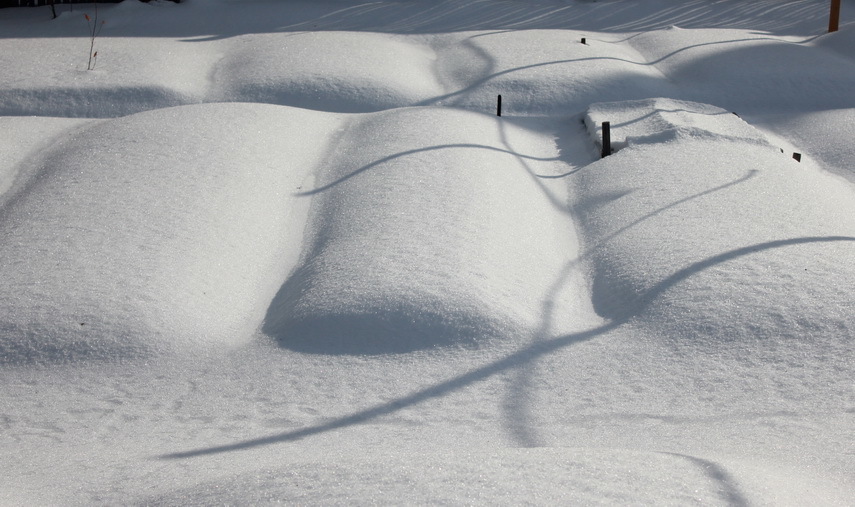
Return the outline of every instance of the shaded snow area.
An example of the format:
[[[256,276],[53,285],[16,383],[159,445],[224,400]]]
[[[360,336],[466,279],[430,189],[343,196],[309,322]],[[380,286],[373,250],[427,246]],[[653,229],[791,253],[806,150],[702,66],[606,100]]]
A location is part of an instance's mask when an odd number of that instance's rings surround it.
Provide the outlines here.
[[[349,2],[345,1],[190,0],[126,2],[102,5],[62,6],[0,9],[0,380],[0,505],[426,504],[561,504],[850,505],[855,497],[855,147],[855,2],[843,0],[841,31],[827,35],[827,0],[590,0]],[[606,121],[611,145],[602,158]]]

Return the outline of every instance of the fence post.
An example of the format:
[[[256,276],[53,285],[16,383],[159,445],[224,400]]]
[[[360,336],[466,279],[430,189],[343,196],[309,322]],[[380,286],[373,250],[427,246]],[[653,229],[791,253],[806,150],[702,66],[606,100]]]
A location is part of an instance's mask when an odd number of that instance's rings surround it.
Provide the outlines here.
[[[841,5],[841,0],[831,0],[831,5],[829,21],[829,25],[828,32],[834,32],[838,30],[839,26],[839,21]]]
[[[610,122],[602,122],[602,154],[602,159],[611,154],[610,126]]]

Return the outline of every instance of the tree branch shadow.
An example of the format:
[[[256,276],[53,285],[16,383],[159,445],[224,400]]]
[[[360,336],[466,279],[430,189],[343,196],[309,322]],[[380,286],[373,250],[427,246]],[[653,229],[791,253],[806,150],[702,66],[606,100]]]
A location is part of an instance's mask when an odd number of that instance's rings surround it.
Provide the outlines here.
[[[301,429],[235,443],[162,455],[159,459],[183,459],[236,451],[289,442],[364,423],[457,391],[504,372],[519,370],[514,389],[506,399],[506,409],[527,418],[531,407],[519,401],[531,399],[526,394],[530,387],[530,368],[537,359],[559,350],[603,335],[619,328],[641,314],[670,288],[701,272],[721,264],[760,252],[810,243],[855,242],[855,237],[841,236],[818,236],[784,239],[760,243],[730,250],[691,264],[675,272],[647,290],[620,314],[613,315],[610,321],[590,329],[548,338],[555,309],[555,295],[563,285],[574,267],[593,252],[618,235],[652,217],[684,203],[744,182],[755,176],[755,171],[749,171],[746,175],[733,181],[692,195],[669,204],[638,219],[617,231],[596,245],[584,251],[564,267],[542,303],[542,321],[530,344],[497,360],[452,378],[417,391],[409,395],[337,418],[327,422]],[[511,154],[517,157],[523,167],[557,208],[568,215],[572,212],[567,205],[559,202],[528,164],[530,160],[556,160],[527,156],[517,153],[510,144],[503,123],[499,121],[500,138],[506,149],[474,145],[459,145],[468,148],[486,148]],[[512,435],[521,445],[539,445],[539,437],[530,429],[531,425],[517,416],[517,420],[507,422]],[[421,151],[446,147],[432,147],[394,155],[383,160]],[[351,177],[382,162],[377,161],[347,176]],[[336,184],[341,180],[312,191],[317,193]]]
[[[557,295],[575,268],[594,252],[628,230],[666,211],[691,201],[745,182],[756,176],[759,171],[751,170],[744,176],[728,183],[696,193],[657,209],[639,218],[614,232],[596,244],[586,249],[564,266],[542,302],[541,323],[538,329],[533,335],[532,342],[537,343],[548,337],[553,322]],[[505,399],[506,424],[510,433],[517,443],[525,447],[535,447],[540,445],[540,439],[532,429],[531,419],[533,395],[531,385],[536,366],[533,360],[528,363],[516,366],[517,374],[509,389]],[[518,157],[519,164],[533,180],[549,200],[562,212],[571,215],[572,211],[568,206],[560,204],[539,178],[543,178],[531,166],[526,158]],[[505,122],[499,120],[498,125],[500,140],[509,152],[516,152],[508,136]],[[580,168],[567,174],[581,170]],[[628,319],[632,316],[624,316]]]
[[[702,469],[709,479],[718,484],[722,489],[720,496],[722,501],[728,505],[740,507],[750,505],[748,499],[742,491],[734,477],[723,467],[719,464],[713,461],[693,456],[678,453],[668,452],[663,452],[662,454],[673,456],[684,459]]]
[[[263,446],[296,441],[308,437],[360,424],[451,393],[484,380],[505,371],[528,364],[537,359],[560,349],[601,336],[622,326],[633,318],[642,314],[653,302],[670,288],[692,276],[712,267],[743,257],[765,251],[803,244],[841,242],[855,242],[855,237],[838,236],[794,238],[761,243],[728,251],[692,264],[674,273],[651,288],[638,300],[638,304],[630,311],[600,326],[587,330],[536,342],[505,357],[448,380],[423,389],[404,397],[344,416],[325,423],[301,429],[235,443],[161,455],[159,459],[183,459],[251,449]]]
[[[372,162],[361,167],[329,183],[325,184],[313,189],[293,194],[298,197],[305,197],[315,195],[328,190],[348,180],[387,162],[400,158],[420,153],[448,149],[482,149],[504,153],[528,159],[544,161],[558,160],[558,157],[551,158],[549,157],[545,158],[522,154],[503,149],[485,145],[467,143],[453,144],[432,146],[405,151],[387,156]]]
[[[552,66],[574,64],[585,62],[614,61],[644,67],[654,67],[671,57],[683,52],[706,46],[724,45],[741,42],[774,41],[784,44],[795,44],[773,37],[757,37],[719,41],[705,42],[682,47],[651,61],[637,61],[623,58],[608,56],[595,56],[535,63],[497,71],[480,78],[461,89],[438,96],[423,100],[414,104],[416,106],[427,106],[436,105],[453,98],[470,93],[489,82],[501,77],[518,72]],[[487,34],[473,36],[472,38],[488,35]]]

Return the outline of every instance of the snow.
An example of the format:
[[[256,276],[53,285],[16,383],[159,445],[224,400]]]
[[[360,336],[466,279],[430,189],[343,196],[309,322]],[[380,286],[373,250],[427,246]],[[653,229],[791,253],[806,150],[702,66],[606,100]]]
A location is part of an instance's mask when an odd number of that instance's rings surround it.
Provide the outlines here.
[[[855,101],[855,4],[844,0],[841,31],[828,35],[825,0],[460,1],[387,2],[230,0],[134,1],[98,6],[97,65],[86,71],[90,41],[83,13],[94,14],[94,5],[59,6],[53,21],[48,8],[0,9],[0,88],[0,398],[0,505],[159,504],[728,504],[849,505],[855,491],[853,394],[855,249]],[[600,158],[604,121],[611,124],[612,155]],[[503,96],[503,116],[496,116],[496,95]]]
[[[747,33],[743,30],[710,29],[690,30],[673,27],[669,29],[642,33],[630,40],[631,45],[641,53],[649,64],[654,66],[673,83],[688,91],[683,98],[704,102],[716,102],[719,106],[742,112],[753,112],[759,109],[765,112],[842,108],[855,106],[855,101],[850,92],[855,73],[848,61],[835,52],[814,49],[806,45],[804,40],[790,40],[761,33]],[[823,72],[804,72],[805,68],[821,68]]]
[[[236,37],[230,44],[237,49],[229,51],[217,65],[214,80],[218,85],[218,98],[229,101],[247,101],[298,105],[305,108],[353,113],[385,110],[421,102],[440,93],[442,89],[430,71],[436,57],[430,48],[400,37],[384,34],[352,32],[304,32],[285,38],[278,34],[259,34]]]
[[[58,359],[90,356],[124,358],[194,342],[230,344],[247,342],[262,316],[260,307],[276,292],[275,278],[284,276],[297,260],[308,205],[293,196],[324,148],[316,141],[341,120],[311,111],[265,105],[212,104],[152,111],[92,124],[72,133],[38,156],[38,172],[4,210],[0,299],[4,309],[2,356]],[[300,126],[284,139],[278,125]]]
[[[522,129],[504,125],[493,116],[465,111],[414,108],[378,113],[350,121],[345,133],[330,147],[331,155],[304,194],[315,195],[303,263],[285,284],[273,303],[264,331],[278,336],[284,345],[317,352],[389,353],[459,342],[472,344],[496,336],[518,338],[532,333],[539,325],[541,308],[537,296],[550,290],[555,273],[574,257],[578,246],[572,224],[562,209],[557,209],[529,171],[557,174],[552,141]],[[573,293],[561,296],[560,305],[569,308],[582,305],[586,295]],[[540,261],[531,263],[532,245],[536,245]],[[441,123],[449,126],[439,132],[432,127]]]
[[[661,98],[653,98],[636,101],[624,101],[609,103],[594,103],[588,109],[584,119],[588,132],[598,144],[602,152],[604,123],[609,123],[610,154],[630,145],[659,144],[683,140],[738,141],[769,146],[767,139],[758,131],[726,110],[705,104]]]

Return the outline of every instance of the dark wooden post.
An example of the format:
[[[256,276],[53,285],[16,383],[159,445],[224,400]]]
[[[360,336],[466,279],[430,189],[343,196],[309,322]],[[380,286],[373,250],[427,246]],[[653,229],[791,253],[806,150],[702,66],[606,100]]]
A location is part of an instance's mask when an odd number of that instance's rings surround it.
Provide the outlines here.
[[[602,122],[602,159],[611,154],[610,126],[610,122]]]
[[[841,0],[831,0],[831,5],[829,21],[829,27],[828,32],[834,32],[838,30],[839,26],[839,21],[841,5]]]
[[[497,116],[502,116],[502,95],[498,95],[497,102]]]

